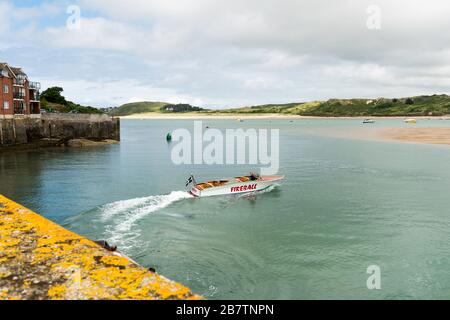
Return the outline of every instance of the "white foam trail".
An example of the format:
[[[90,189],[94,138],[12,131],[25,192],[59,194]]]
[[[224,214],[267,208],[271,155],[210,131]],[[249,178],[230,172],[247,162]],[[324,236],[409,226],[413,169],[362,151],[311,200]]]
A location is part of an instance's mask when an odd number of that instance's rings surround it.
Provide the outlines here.
[[[107,220],[118,214],[122,213],[128,210],[145,204],[149,199],[153,198],[153,196],[151,197],[145,197],[119,201],[107,204],[101,207],[102,214],[102,218],[103,220]]]
[[[174,191],[167,195],[158,195],[119,201],[108,204],[101,207],[102,217],[103,221],[113,220],[106,230],[108,239],[112,242],[124,245],[127,237],[131,240],[136,237],[136,233],[132,230],[137,221],[138,221],[149,214],[168,206],[173,203],[184,199],[193,197],[189,193],[181,191]]]

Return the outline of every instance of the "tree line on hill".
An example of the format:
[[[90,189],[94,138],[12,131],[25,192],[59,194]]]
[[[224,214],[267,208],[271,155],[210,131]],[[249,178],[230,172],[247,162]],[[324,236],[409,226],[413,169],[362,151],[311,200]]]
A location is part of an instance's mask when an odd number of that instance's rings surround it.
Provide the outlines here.
[[[161,108],[161,111],[166,112],[173,112],[177,113],[188,112],[201,111],[205,111],[205,109],[198,107],[192,106],[189,104],[167,104]]]
[[[42,92],[40,96],[41,108],[44,112],[75,113],[100,114],[104,112],[96,108],[89,106],[83,106],[67,100],[62,94],[64,88],[55,86],[56,87],[51,87]]]
[[[83,106],[67,100],[62,94],[64,89],[60,87],[51,87],[41,93],[41,109],[50,112],[75,113],[106,113],[113,116],[123,116],[148,112],[152,113],[182,113],[193,112],[238,114],[253,113],[272,113],[291,114],[307,116],[335,117],[370,116],[437,116],[450,115],[450,97],[444,94],[440,95],[419,96],[403,98],[388,99],[384,98],[372,99],[332,99],[325,101],[319,101],[296,103],[263,105],[233,109],[219,109],[209,110],[183,103],[179,104],[173,104],[162,102],[143,102],[129,103],[119,107],[98,109],[88,106]]]

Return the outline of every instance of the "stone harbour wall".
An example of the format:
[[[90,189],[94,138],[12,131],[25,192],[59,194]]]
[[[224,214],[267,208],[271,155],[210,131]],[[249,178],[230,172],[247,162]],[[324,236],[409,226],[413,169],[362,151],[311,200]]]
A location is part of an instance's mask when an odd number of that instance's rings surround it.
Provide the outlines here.
[[[77,139],[81,138],[95,141],[108,140],[120,141],[120,119],[111,117],[107,115],[87,114],[44,114],[40,115],[20,116],[0,116],[0,148],[4,147],[34,145],[57,145],[62,144],[72,139]]]
[[[100,300],[109,299],[142,300],[163,299],[180,300],[203,299],[192,293],[190,289],[176,282],[169,280],[153,271],[145,269],[118,252],[111,252],[94,242],[76,234],[60,226],[5,197],[0,194],[0,300],[61,300]]]

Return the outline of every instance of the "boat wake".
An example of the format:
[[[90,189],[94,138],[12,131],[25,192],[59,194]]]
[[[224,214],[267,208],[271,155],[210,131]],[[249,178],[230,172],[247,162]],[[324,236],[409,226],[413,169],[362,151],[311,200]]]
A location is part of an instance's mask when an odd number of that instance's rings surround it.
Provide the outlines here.
[[[189,193],[181,191],[174,191],[166,195],[157,195],[120,201],[107,204],[100,207],[100,214],[102,222],[106,225],[105,235],[107,239],[113,243],[123,246],[128,247],[131,241],[139,235],[134,228],[137,222],[146,216],[150,214],[166,207],[180,200],[193,197]]]
[[[106,240],[111,244],[116,245],[125,253],[130,253],[129,251],[137,248],[142,247],[142,231],[138,223],[147,216],[182,200],[194,197],[186,191],[174,191],[169,194],[161,195],[155,195],[118,201],[99,206],[79,216],[79,222],[71,221],[72,229],[75,224],[80,225],[84,225],[84,234],[89,227],[92,226],[91,235],[94,238],[102,238]],[[260,194],[272,191],[277,185],[272,185],[266,189],[248,194],[239,194],[235,195],[229,199],[252,199]]]

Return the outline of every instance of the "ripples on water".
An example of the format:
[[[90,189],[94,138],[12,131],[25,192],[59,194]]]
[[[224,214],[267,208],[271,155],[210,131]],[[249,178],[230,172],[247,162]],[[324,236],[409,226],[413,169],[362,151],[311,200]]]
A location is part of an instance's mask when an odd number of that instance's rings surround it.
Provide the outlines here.
[[[450,222],[450,152],[448,147],[345,139],[324,135],[323,127],[356,128],[361,125],[359,121],[330,120],[324,121],[247,121],[240,125],[230,121],[207,121],[211,127],[224,128],[236,126],[275,127],[280,128],[280,172],[288,177],[279,187],[255,196],[230,196],[194,199],[179,189],[192,171],[202,179],[228,177],[255,169],[244,166],[185,167],[172,165],[169,158],[170,148],[164,138],[167,132],[176,128],[193,126],[191,121],[122,121],[122,145],[92,150],[56,150],[0,156],[0,176],[8,188],[4,193],[79,233],[93,239],[103,238],[118,245],[121,250],[144,266],[156,268],[161,274],[187,285],[196,292],[210,298],[260,299],[373,298],[446,298],[450,293],[450,260],[449,256]],[[382,290],[376,292],[366,289],[367,267],[373,264],[380,265],[382,273]],[[380,121],[378,125],[392,126],[395,121]]]
[[[72,228],[82,228],[85,234],[89,234],[91,238],[100,239],[105,239],[118,246],[120,250],[136,259],[145,258],[148,253],[143,248],[152,246],[152,242],[159,238],[157,234],[149,238],[147,232],[146,223],[151,221],[149,215],[158,213],[164,216],[170,227],[172,234],[172,241],[177,242],[182,246],[184,239],[177,239],[176,234],[190,233],[179,222],[184,219],[193,219],[196,215],[175,213],[161,210],[183,200],[190,200],[206,208],[212,208],[203,214],[212,217],[232,208],[241,201],[255,202],[259,196],[273,191],[278,186],[272,186],[267,189],[255,193],[206,198],[193,198],[189,193],[182,191],[174,191],[166,195],[157,195],[117,201],[100,206],[76,216],[69,218],[66,222],[66,226]],[[204,288],[202,294],[207,297],[213,298],[218,293],[218,289],[213,283],[220,279],[226,282],[228,287],[232,287],[228,294],[250,295],[255,292],[250,288],[258,286],[257,280],[247,276],[264,264],[258,256],[253,254],[245,249],[235,246],[229,250],[223,247],[223,238],[226,234],[209,232],[206,246],[195,246],[189,250],[193,265],[190,270],[210,270],[213,274],[212,278],[206,279],[204,273],[192,271],[187,272],[186,277],[187,281],[195,283]],[[203,236],[197,237],[191,233],[188,240],[201,242],[205,240]],[[220,261],[229,266],[227,268],[220,268]],[[87,224],[95,225],[96,227],[88,231]],[[229,273],[230,266],[239,272]],[[273,289],[267,288],[268,292]],[[162,253],[159,249],[157,253]]]

